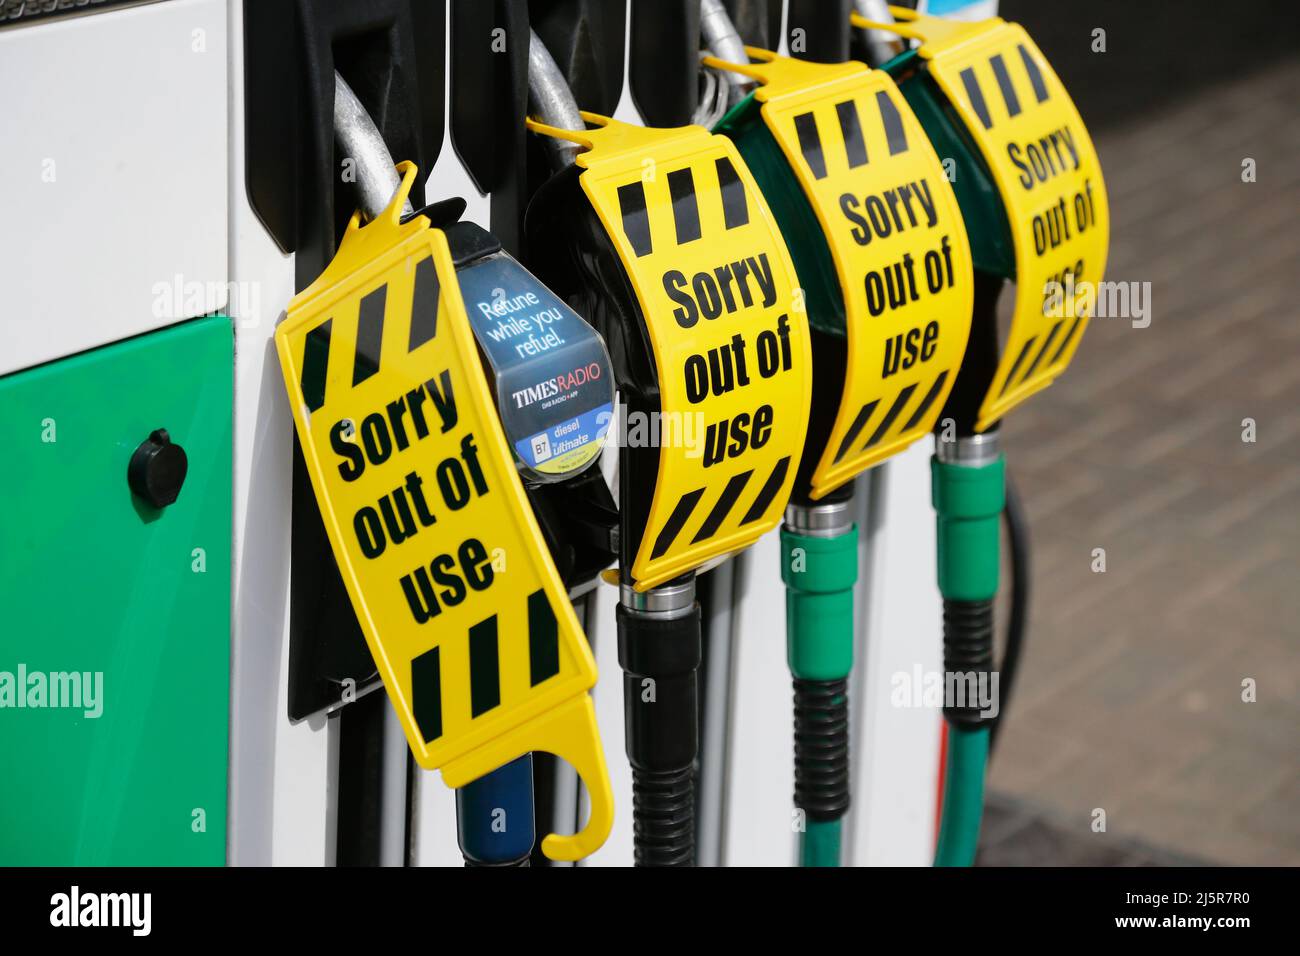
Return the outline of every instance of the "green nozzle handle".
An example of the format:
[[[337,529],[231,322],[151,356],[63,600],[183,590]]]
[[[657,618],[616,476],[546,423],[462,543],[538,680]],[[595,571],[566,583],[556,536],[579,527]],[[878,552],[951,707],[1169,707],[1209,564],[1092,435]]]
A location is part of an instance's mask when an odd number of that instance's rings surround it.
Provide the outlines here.
[[[943,598],[952,601],[991,601],[999,588],[1000,516],[1005,505],[1004,457],[1000,455],[996,460],[980,466],[946,463],[932,457],[932,499],[937,515],[938,584]]]
[[[842,819],[850,804],[848,681],[853,661],[854,621],[854,592],[858,571],[856,526],[831,538],[799,534],[782,527],[782,577],[787,587],[787,657],[794,680],[795,804],[805,815],[800,857],[803,866],[839,866]]]
[[[783,527],[781,531],[782,578],[787,588],[787,646],[789,667],[794,677],[804,680],[838,680],[847,678],[852,668],[854,627],[853,592],[858,577],[857,528],[835,537],[815,537],[794,533]]]

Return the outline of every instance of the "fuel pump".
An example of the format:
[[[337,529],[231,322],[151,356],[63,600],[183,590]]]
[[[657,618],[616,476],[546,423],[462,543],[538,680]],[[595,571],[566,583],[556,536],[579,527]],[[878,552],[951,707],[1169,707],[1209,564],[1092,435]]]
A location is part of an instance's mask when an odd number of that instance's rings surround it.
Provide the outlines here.
[[[943,20],[891,6],[897,24],[854,17],[855,25],[916,41],[920,44],[886,64],[937,150],[954,163],[954,188],[971,236],[976,288],[970,343],[957,380],[943,410],[932,470],[938,537],[938,584],[944,602],[945,714],[948,730],[943,806],[935,865],[970,865],[974,860],[982,813],[984,775],[996,689],[993,661],[993,602],[999,578],[999,518],[1005,503],[1005,462],[997,439],[1003,415],[1054,381],[1069,364],[1092,313],[1107,254],[1109,223],[1106,191],[1095,149],[1068,92],[1022,27],[996,18],[972,23]],[[1004,340],[1000,344],[995,308],[1006,281],[1015,282],[1014,312]]]
[[[528,492],[549,519],[597,456],[608,430],[613,396],[608,355],[598,335],[515,261],[489,232],[459,219],[465,203],[455,199],[411,212],[408,197],[418,174],[413,163],[392,164],[382,138],[341,78],[334,97],[338,140],[356,164],[362,208],[352,216],[334,259],[316,281],[292,300],[275,338],[305,462],[343,582],[416,761],[456,788],[460,842],[468,863],[524,866],[534,842],[530,751],[547,750],[572,763],[588,787],[591,819],[578,835],[547,835],[541,848],[550,859],[576,860],[600,847],[612,825],[612,798],[590,698],[596,670]],[[578,547],[562,555],[569,573],[591,563]],[[545,390],[546,404],[526,400]]]
[[[577,109],[567,86],[534,36],[532,130],[558,143],[560,168],[534,195],[524,226],[541,277],[591,320],[610,345],[623,405],[619,470],[618,642],[624,677],[627,752],[633,769],[635,854],[638,865],[686,866],[694,864],[694,778],[698,744],[697,670],[700,662],[700,610],[695,598],[695,570],[749,545],[777,524],[794,481],[810,402],[811,378],[807,320],[797,307],[795,270],[775,220],[734,145],[700,127],[641,128]]]
[[[950,391],[968,339],[972,294],[970,254],[963,220],[937,154],[889,75],[858,62],[815,63],[752,47],[744,49],[752,64],[705,57],[705,64],[756,80],[758,87],[723,118],[716,128],[737,144],[789,242],[806,303],[813,341],[814,389],[807,441],[781,534],[781,574],[787,588],[787,656],[794,683],[795,805],[802,815],[801,863],[808,866],[839,866],[842,818],[850,803],[848,678],[852,669],[858,546],[852,514],[853,478],[928,435]],[[841,34],[841,57],[847,58],[848,24],[823,24]]]

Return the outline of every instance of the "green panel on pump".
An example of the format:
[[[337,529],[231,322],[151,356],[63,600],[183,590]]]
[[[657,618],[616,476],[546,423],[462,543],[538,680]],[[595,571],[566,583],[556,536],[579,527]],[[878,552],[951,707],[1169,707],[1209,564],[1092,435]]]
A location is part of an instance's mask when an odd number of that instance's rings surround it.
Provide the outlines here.
[[[0,746],[5,774],[0,791],[0,865],[222,865],[225,861],[231,584],[233,342],[230,321],[221,316],[201,319],[0,378],[0,441],[5,451],[0,493],[6,511],[0,526]]]

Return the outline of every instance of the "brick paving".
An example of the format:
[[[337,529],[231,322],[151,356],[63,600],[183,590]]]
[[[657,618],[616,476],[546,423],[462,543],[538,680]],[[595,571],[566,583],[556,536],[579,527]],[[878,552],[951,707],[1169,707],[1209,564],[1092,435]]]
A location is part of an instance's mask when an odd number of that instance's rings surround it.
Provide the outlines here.
[[[1300,314],[1300,117],[1300,59],[1270,62],[1251,74],[1226,77],[1095,134],[1112,202],[1112,243],[1106,279],[1151,283],[1151,324],[1141,329],[1118,317],[1094,319],[1067,376],[1010,416],[1003,430],[1008,461],[1029,515],[1035,570],[1027,651],[991,775],[992,803],[982,862],[1300,864]],[[1256,159],[1257,183],[1241,182],[1242,159]],[[1106,810],[1106,833],[1091,831],[1094,809]],[[1091,571],[1095,548],[1105,548],[1106,572]],[[1246,418],[1255,421],[1256,442],[1241,439]],[[1242,701],[1246,679],[1256,682],[1256,702]]]

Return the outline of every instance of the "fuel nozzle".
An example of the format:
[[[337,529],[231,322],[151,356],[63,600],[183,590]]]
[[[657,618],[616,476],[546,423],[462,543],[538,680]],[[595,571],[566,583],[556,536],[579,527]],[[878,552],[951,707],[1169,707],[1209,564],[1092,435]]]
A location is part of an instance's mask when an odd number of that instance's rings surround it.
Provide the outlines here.
[[[700,659],[700,609],[695,600],[694,574],[698,568],[752,543],[778,522],[793,482],[806,421],[810,386],[807,322],[795,308],[797,286],[788,250],[742,159],[728,141],[696,126],[645,128],[574,110],[550,89],[533,93],[534,106],[560,105],[529,123],[534,132],[580,146],[573,163],[560,169],[534,195],[524,223],[532,265],[602,332],[610,346],[622,401],[619,465],[619,657],[624,668],[628,755],[633,767],[636,856],[640,865],[691,865],[694,860],[694,780],[698,730],[696,673]],[[532,86],[557,82],[548,68],[530,77]]]
[[[327,269],[291,303],[275,337],[305,462],[337,566],[408,743],[421,767],[441,770],[446,783],[456,789],[462,849],[468,864],[525,865],[534,841],[530,752],[544,749],[571,763],[589,788],[591,819],[577,834],[547,834],[540,848],[551,859],[576,860],[600,846],[612,825],[612,798],[589,691],[596,678],[594,660],[565,591],[567,582],[591,577],[610,560],[608,536],[590,528],[613,509],[608,494],[583,511],[588,522],[552,520],[550,540],[563,557],[563,577],[530,504],[534,495],[561,511],[595,465],[612,423],[614,388],[608,353],[598,334],[515,260],[492,233],[461,218],[466,204],[457,198],[412,210],[408,198],[419,173],[411,162],[394,166],[379,132],[343,80],[336,77],[336,139],[357,164],[360,202]]]
[[[620,411],[618,577],[621,582],[617,618],[619,661],[623,670],[626,750],[632,768],[635,859],[640,866],[691,866],[695,858],[695,762],[698,750],[698,669],[700,661],[700,614],[693,572],[661,587],[639,592],[632,585],[631,570],[653,501],[659,454],[657,442],[626,442],[627,422],[651,421],[660,407],[658,376],[644,317],[614,244],[579,183],[583,169],[574,163],[579,145],[557,137],[547,137],[547,152],[557,169],[532,198],[525,220],[525,236],[534,268],[600,331],[610,346],[621,402]],[[587,128],[564,78],[535,32],[530,39],[530,105],[535,116],[554,128],[570,130]]]
[[[1005,506],[1005,462],[998,443],[1002,417],[1059,377],[1073,356],[1093,308],[1087,293],[1103,275],[1109,236],[1107,199],[1095,148],[1064,86],[1023,27],[997,18],[972,22],[952,21],[892,7],[899,23],[853,18],[859,28],[888,32],[918,45],[886,63],[938,151],[952,164],[953,185],[970,231],[976,281],[971,337],[959,375],[937,425],[931,489],[937,517],[938,581],[944,603],[945,686],[967,688],[966,699],[945,701],[948,735],[944,804],[935,864],[968,865],[973,862],[980,823],[984,769],[992,723],[1002,708],[971,706],[969,688],[981,688],[981,700],[993,689],[993,601],[998,588],[1000,518]],[[1014,282],[1014,301],[1005,337],[999,337],[997,299],[1009,281]]]
[[[853,519],[854,479],[927,435],[953,384],[967,339],[972,291],[970,256],[962,216],[939,159],[889,74],[847,59],[850,29],[843,3],[802,8],[797,26],[818,38],[812,59],[797,59],[750,47],[738,61],[707,57],[708,65],[752,78],[758,86],[717,125],[744,155],[791,245],[812,332],[815,383],[807,439],[781,537],[781,575],[786,587],[788,661],[794,682],[795,806],[804,815],[800,857],[805,866],[839,865],[841,821],[849,806],[848,686],[855,639],[854,591],[858,573],[858,534]]]

